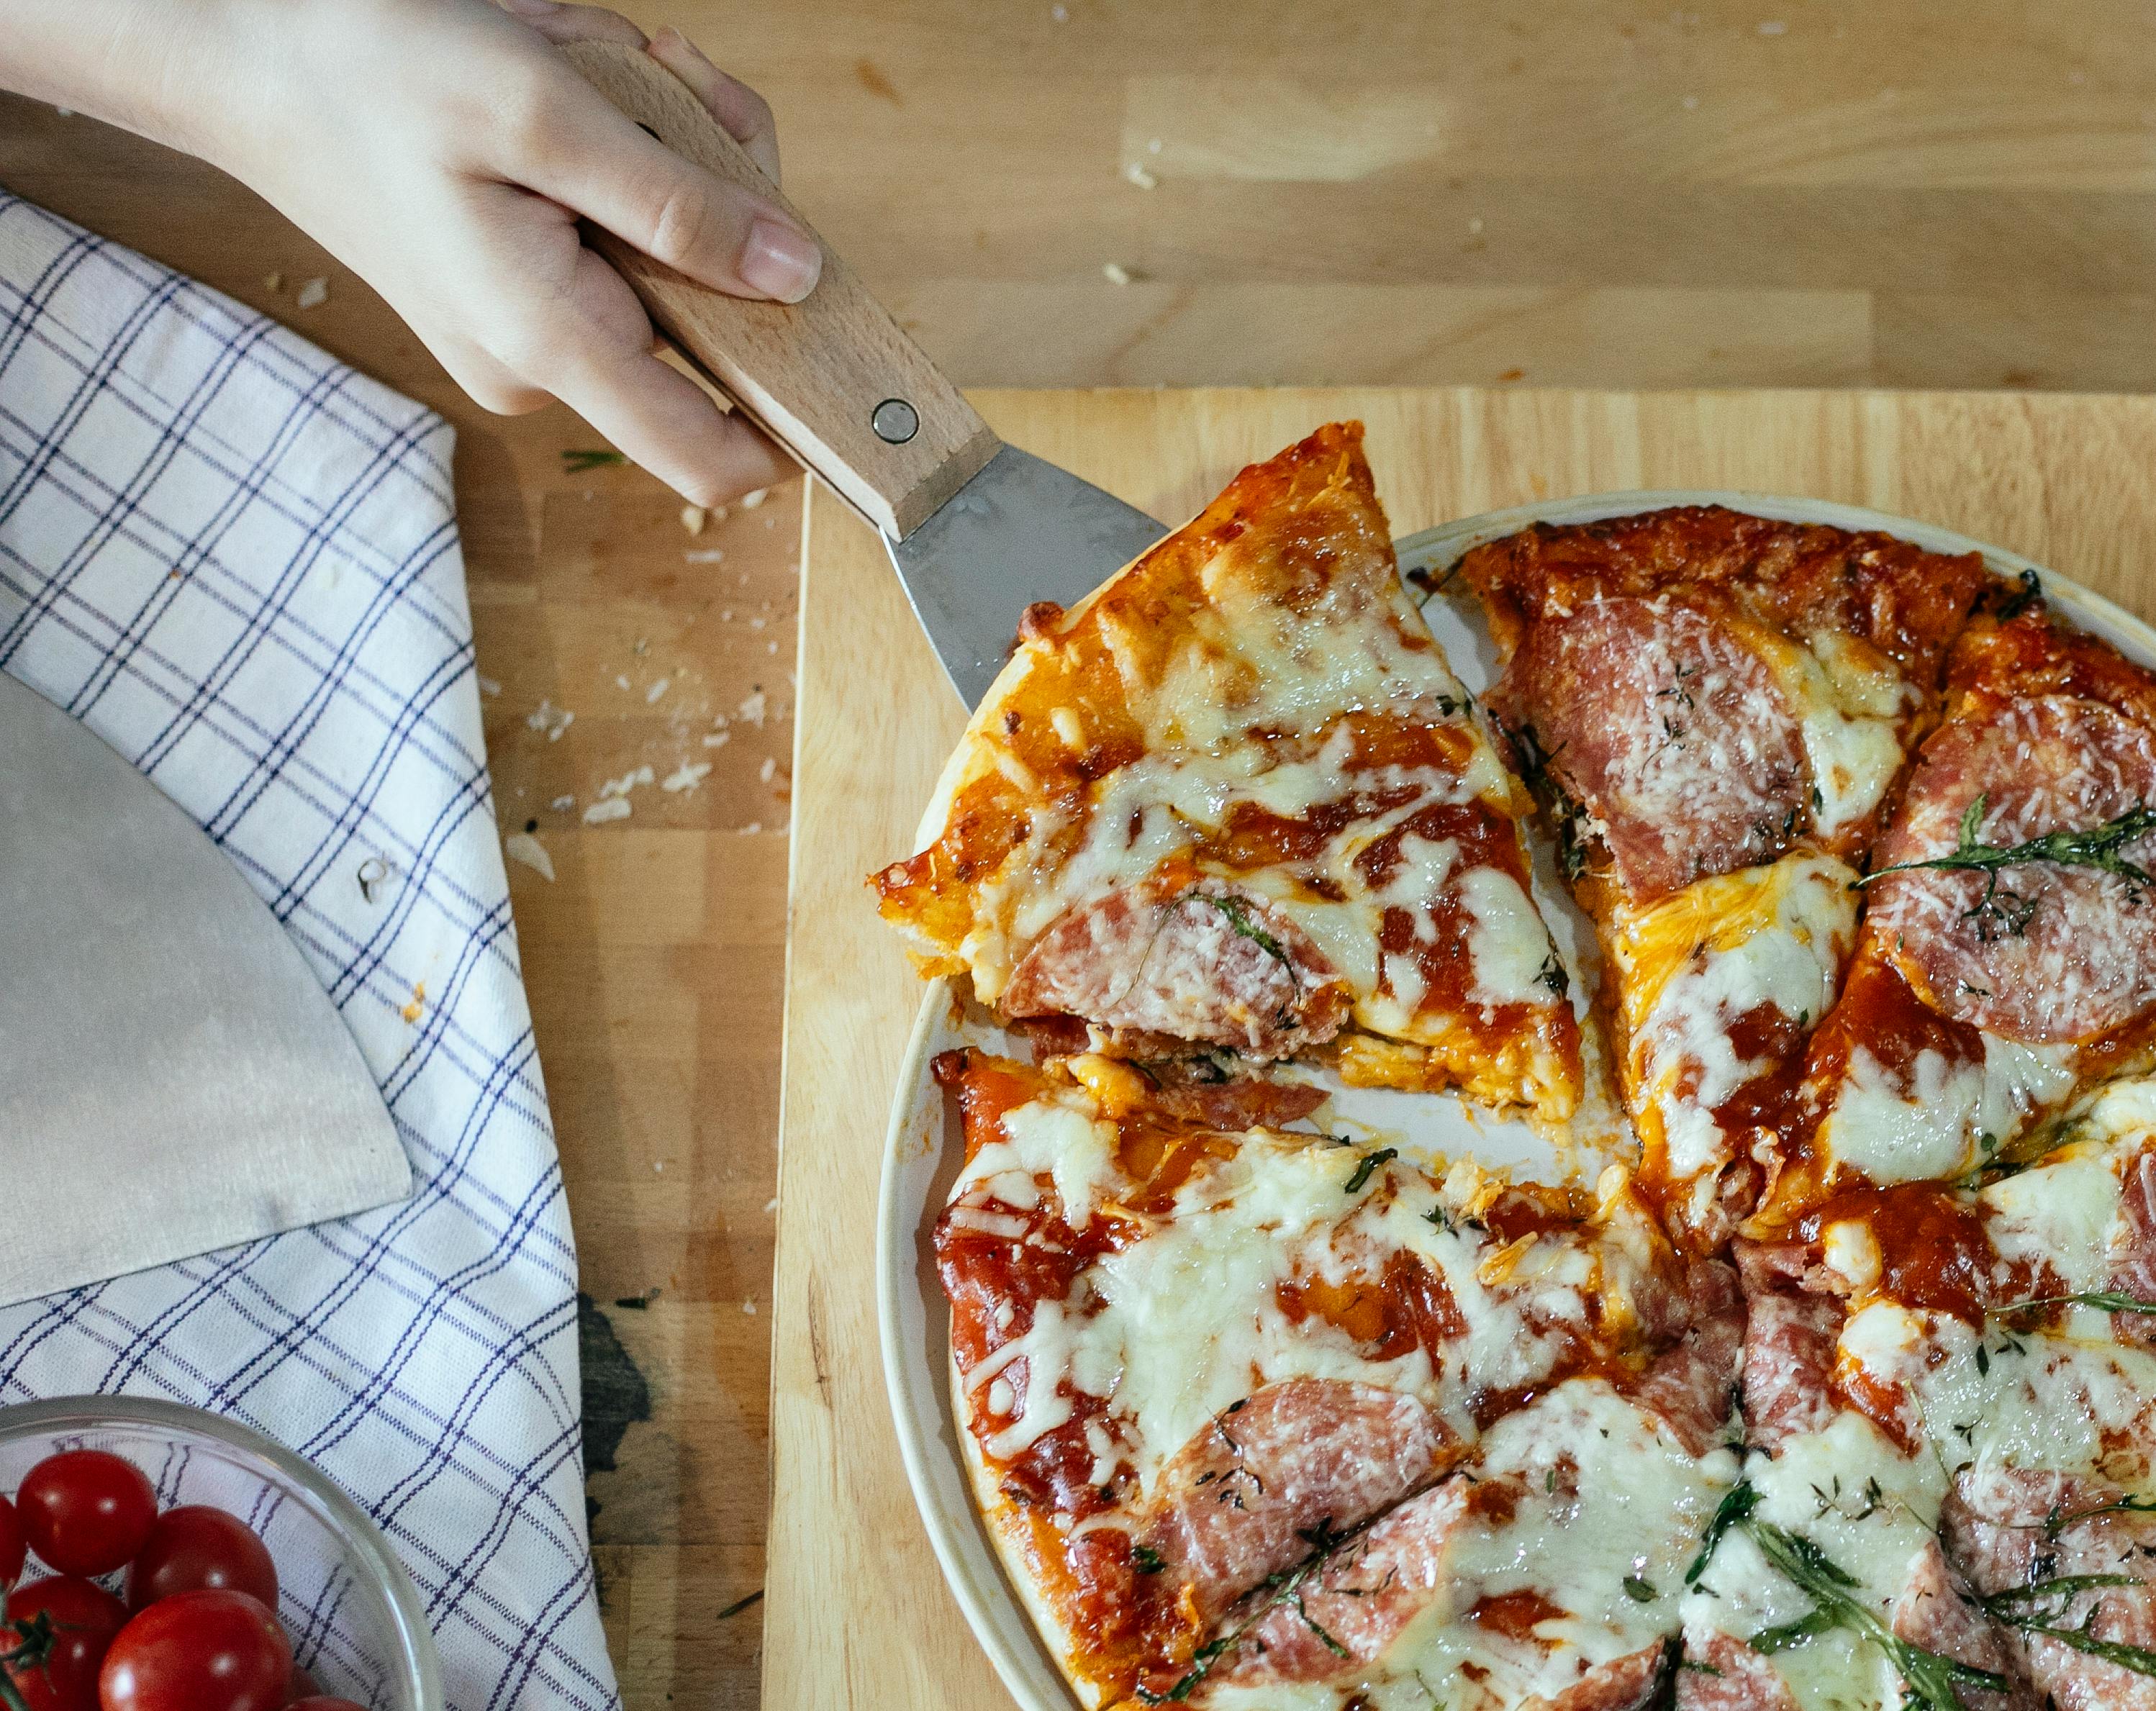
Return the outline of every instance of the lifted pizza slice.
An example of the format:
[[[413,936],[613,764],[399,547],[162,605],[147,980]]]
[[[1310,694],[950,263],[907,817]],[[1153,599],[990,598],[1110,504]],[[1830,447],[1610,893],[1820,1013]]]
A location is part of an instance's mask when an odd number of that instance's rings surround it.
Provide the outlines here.
[[[1657,1674],[1664,1640],[1676,1631],[1681,1564],[1734,1472],[1730,1407],[1743,1325],[1734,1275],[1722,1263],[1677,1256],[1616,1168],[1589,1193],[1511,1186],[1465,1163],[1437,1181],[1383,1149],[1263,1125],[1229,1131],[1163,1109],[1130,1064],[1086,1053],[1037,1067],[963,1051],[937,1065],[962,1111],[967,1157],[934,1234],[952,1323],[953,1410],[980,1504],[1014,1583],[1088,1705],[1117,1703],[1330,1703],[1359,1690],[1378,1708],[1427,1704],[1415,1678],[1486,1683],[1461,1705],[1619,1705]],[[1245,1099],[1293,1094],[1247,1083]]]
[[[1561,1119],[1579,1096],[1579,1039],[1567,976],[1532,899],[1518,790],[1400,581],[1356,424],[1336,424],[1238,477],[1208,509],[1070,611],[1034,609],[1012,660],[968,725],[926,818],[920,853],[875,876],[881,906],[927,973],[969,975],[975,995],[1005,1018],[1086,1025],[1096,1046],[1137,1057],[1222,1050],[1253,1063],[1322,1054],[1358,1083],[1443,1090]]]
[[[1942,661],[1990,576],[1975,555],[1945,557],[1882,535],[1774,521],[1719,508],[1682,508],[1564,527],[1542,525],[1471,551],[1458,569],[1481,601],[1504,667],[1491,704],[1556,825],[1568,879],[1601,932],[1611,980],[1602,996],[1616,1023],[1619,1073],[1643,1145],[1641,1184],[1681,1241],[1707,1249],[1723,1242],[1758,1201],[1797,1080],[1805,1035],[1827,1011],[1856,936],[1858,873],[1912,745],[1933,720]]]
[[[2009,617],[1979,616],[1953,653],[1944,723],[1926,740],[1867,879],[1865,925],[1841,997],[1813,1035],[1790,1147],[1760,1218],[1763,1227],[1784,1223],[1849,1182],[1891,1183],[1957,1177],[2042,1138],[2051,1119],[2092,1083],[2146,1067],[2156,1046],[2156,678],[2096,638],[2059,625],[2032,599]]]

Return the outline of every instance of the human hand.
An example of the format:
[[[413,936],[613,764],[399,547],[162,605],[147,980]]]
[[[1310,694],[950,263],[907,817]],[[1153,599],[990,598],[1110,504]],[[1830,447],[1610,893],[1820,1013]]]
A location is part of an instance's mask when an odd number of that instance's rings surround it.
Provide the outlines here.
[[[818,243],[774,202],[730,185],[674,153],[620,113],[573,71],[554,44],[598,38],[640,46],[677,74],[777,183],[779,156],[769,107],[669,28],[651,40],[613,12],[544,0],[66,0],[72,41],[84,42],[83,22],[107,24],[136,85],[102,102],[62,86],[53,95],[201,155],[256,189],[380,292],[466,391],[487,409],[516,414],[559,397],[632,458],[697,504],[716,505],[779,478],[793,467],[743,416],[724,414],[697,386],[654,356],[654,330],[628,284],[578,237],[583,218],[704,283],[735,295],[797,301],[814,288],[821,259]],[[59,9],[64,0],[20,0],[33,12]]]

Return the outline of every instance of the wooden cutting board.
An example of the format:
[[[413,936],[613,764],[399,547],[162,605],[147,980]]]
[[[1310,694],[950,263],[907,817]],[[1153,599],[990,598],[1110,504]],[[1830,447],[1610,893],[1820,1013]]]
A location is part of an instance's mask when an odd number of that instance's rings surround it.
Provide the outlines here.
[[[875,1319],[874,1216],[886,1109],[921,990],[862,885],[868,871],[911,851],[917,818],[963,718],[877,540],[820,489],[811,499],[802,599],[772,1407],[773,1481],[765,1624],[765,1705],[947,1711],[1008,1703],[948,1594],[915,1513],[887,1411]],[[1629,394],[1520,390],[1330,390],[987,393],[974,401],[1001,433],[1174,523],[1194,513],[1241,464],[1273,453],[1328,418],[1358,416],[1394,534],[1546,496],[1635,488],[1732,488],[1808,495],[1869,506],[1940,524],[2046,563],[2148,617],[2156,617],[2156,398],[1833,392]]]

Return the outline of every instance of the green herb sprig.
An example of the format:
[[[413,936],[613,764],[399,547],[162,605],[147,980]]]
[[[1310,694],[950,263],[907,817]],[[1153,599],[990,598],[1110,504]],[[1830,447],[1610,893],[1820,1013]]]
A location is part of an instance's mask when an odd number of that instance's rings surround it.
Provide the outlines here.
[[[1283,966],[1299,986],[1299,976],[1289,954],[1275,936],[1251,920],[1246,903],[1233,896],[1219,896],[1194,890],[1185,894],[1188,899],[1207,904],[1219,911],[1227,920],[1232,932],[1254,943]]]
[[[2156,1314],[2156,1303],[2116,1291],[2090,1291],[2027,1299],[1991,1309],[1996,1317],[2010,1317],[2049,1308],[2061,1306],[2083,1306],[2106,1311]]]
[[[2003,869],[2043,861],[2117,874],[2137,886],[2156,886],[2156,879],[2120,853],[2128,846],[2156,830],[2156,807],[2143,803],[2100,825],[2080,830],[2059,830],[2009,847],[1983,843],[1977,834],[1988,804],[1988,794],[1979,794],[1959,822],[1956,848],[1945,855],[1887,865],[1856,881],[1859,891],[1892,873],[1926,870],[1969,870],[1985,873],[1984,894],[1968,913],[2005,935],[2018,935],[2025,930],[2036,909],[2035,899],[1998,888]]]
[[[582,474],[598,468],[627,464],[629,460],[622,452],[608,448],[571,448],[563,450],[561,455],[566,474]]]
[[[2092,1605],[2077,1626],[2066,1626],[2064,1621],[2070,1601],[2082,1592],[2111,1587],[2143,1586],[2149,1583],[2138,1577],[2114,1573],[2060,1576],[1992,1595],[1981,1601],[1992,1617],[2023,1632],[2048,1637],[2138,1674],[2156,1676],[2156,1651],[2097,1637],[2092,1631],[2097,1611]]]
[[[1399,1155],[1398,1147],[1384,1146],[1363,1155],[1343,1186],[1343,1192],[1352,1195],[1360,1191],[1379,1166]]]

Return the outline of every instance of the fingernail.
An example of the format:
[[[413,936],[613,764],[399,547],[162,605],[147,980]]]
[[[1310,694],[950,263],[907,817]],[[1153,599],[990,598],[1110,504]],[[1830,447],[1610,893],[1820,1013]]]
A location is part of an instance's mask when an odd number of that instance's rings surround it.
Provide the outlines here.
[[[739,272],[746,283],[783,303],[798,303],[814,289],[821,271],[821,251],[816,243],[800,231],[771,218],[758,218],[753,223],[741,259]]]

